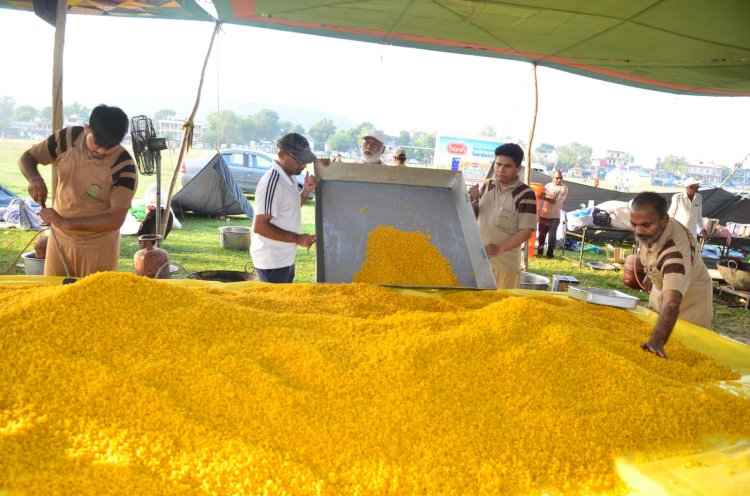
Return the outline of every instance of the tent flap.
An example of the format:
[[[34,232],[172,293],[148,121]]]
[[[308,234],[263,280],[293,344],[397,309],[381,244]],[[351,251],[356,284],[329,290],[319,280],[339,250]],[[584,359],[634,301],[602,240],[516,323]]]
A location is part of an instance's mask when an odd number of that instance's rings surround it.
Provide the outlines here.
[[[750,2],[743,0],[718,0],[709,3],[702,0],[605,0],[586,2],[574,0],[531,0],[511,2],[482,0],[363,0],[355,2],[331,2],[327,0],[212,0],[220,22],[355,40],[524,61],[619,84],[679,94],[741,96],[750,96],[750,30],[746,27],[750,14]],[[214,20],[193,0],[177,0],[166,2],[145,2],[86,0],[69,0],[69,12],[76,14],[118,15],[173,19]],[[33,0],[0,0],[0,7],[33,10]]]

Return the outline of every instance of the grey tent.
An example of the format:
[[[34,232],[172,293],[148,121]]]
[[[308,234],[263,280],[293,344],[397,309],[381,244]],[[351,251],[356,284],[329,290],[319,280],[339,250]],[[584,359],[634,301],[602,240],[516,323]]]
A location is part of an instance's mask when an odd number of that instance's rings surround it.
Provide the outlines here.
[[[719,223],[723,225],[728,222],[743,223],[750,223],[750,200],[720,188],[700,189],[703,200],[703,217],[719,219]],[[568,194],[562,207],[566,211],[572,211],[578,209],[581,204],[587,204],[590,199],[596,204],[611,200],[627,202],[634,198],[637,193],[633,192],[620,192],[566,181],[568,188]],[[546,184],[553,181],[550,176],[533,171],[531,171],[531,182]],[[659,194],[670,203],[674,192],[664,192]]]
[[[253,209],[245,197],[222,158],[221,154],[217,153],[201,171],[176,194],[172,198],[171,204],[174,210],[181,212],[191,211],[197,215],[211,217],[245,214],[249,219],[253,219]]]
[[[719,224],[723,225],[729,222],[742,223],[740,224],[750,223],[750,200],[720,188],[712,188],[699,191],[703,198],[702,217],[719,219]],[[637,193],[615,191],[567,181],[568,194],[562,206],[563,210],[569,212],[578,209],[581,204],[587,204],[589,200],[593,200],[595,205],[612,200],[627,202],[634,198]],[[602,231],[590,230],[586,235],[586,239],[616,241],[630,237],[630,230],[616,231]],[[531,182],[546,184],[553,181],[550,176],[531,170]],[[675,192],[663,192],[659,195],[665,198],[669,205]]]

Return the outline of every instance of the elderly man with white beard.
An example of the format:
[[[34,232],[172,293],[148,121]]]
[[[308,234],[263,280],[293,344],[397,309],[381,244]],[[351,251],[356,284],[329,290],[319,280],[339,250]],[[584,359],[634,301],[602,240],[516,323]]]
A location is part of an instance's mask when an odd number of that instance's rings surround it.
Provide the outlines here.
[[[381,157],[385,153],[386,145],[385,146],[386,136],[381,130],[373,129],[363,136],[361,144],[361,162],[367,164],[383,164]]]

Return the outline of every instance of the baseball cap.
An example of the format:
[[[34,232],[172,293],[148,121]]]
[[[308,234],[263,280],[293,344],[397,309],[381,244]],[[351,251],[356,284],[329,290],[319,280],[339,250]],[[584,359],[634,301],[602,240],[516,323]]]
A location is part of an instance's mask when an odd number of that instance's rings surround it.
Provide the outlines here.
[[[687,187],[694,185],[700,185],[700,181],[698,179],[691,177],[689,178],[687,178],[684,183],[684,186]]]
[[[363,139],[369,137],[373,138],[377,140],[382,144],[385,144],[386,140],[386,134],[381,131],[377,129],[371,129],[368,133],[363,136]]]
[[[399,147],[393,153],[393,157],[406,156],[406,152],[404,149]]]
[[[277,144],[279,150],[286,152],[293,156],[296,160],[302,164],[308,164],[316,161],[318,159],[311,150],[308,140],[303,136],[297,133],[289,133],[282,137]]]

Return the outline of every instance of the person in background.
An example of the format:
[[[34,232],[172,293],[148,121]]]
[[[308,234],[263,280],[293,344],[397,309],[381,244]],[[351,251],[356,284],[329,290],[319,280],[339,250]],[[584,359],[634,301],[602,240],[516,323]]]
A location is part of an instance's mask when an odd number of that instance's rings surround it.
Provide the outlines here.
[[[523,150],[516,144],[505,144],[496,148],[493,163],[493,176],[489,181],[484,183],[481,190],[475,185],[469,189],[471,204],[478,221],[480,233],[491,265],[498,289],[520,287],[520,276],[522,257],[520,246],[529,239],[536,227],[536,195],[530,187],[522,182],[519,176],[524,156]]]
[[[88,124],[63,128],[25,151],[19,159],[19,168],[29,182],[28,192],[33,200],[42,206],[40,215],[44,223],[52,227],[50,235],[54,240],[47,245],[44,271],[45,276],[59,276],[84,277],[97,271],[116,271],[120,256],[120,229],[125,220],[138,184],[137,169],[129,152],[120,145],[128,130],[129,120],[124,111],[117,107],[99,105],[92,110]],[[38,170],[38,164],[55,164],[58,180],[52,207],[46,207],[48,189]],[[67,275],[66,264],[71,273]]]
[[[261,281],[275,283],[290,283],[294,281],[295,273],[295,259],[298,245],[309,249],[316,240],[314,235],[301,233],[301,207],[307,198],[310,191],[316,187],[316,180],[306,172],[303,189],[298,191],[297,182],[293,177],[303,172],[308,164],[317,160],[306,138],[298,133],[289,133],[278,140],[278,158],[271,167],[261,178],[256,189],[250,252],[253,264]]]
[[[664,349],[678,317],[703,327],[710,328],[713,314],[713,288],[711,278],[692,234],[687,228],[668,215],[666,200],[655,192],[641,192],[631,202],[630,220],[634,234],[640,245],[639,256],[647,275],[644,286],[649,292],[649,306],[660,315],[649,340],[641,345],[643,349],[666,359]]]
[[[703,226],[702,209],[702,196],[698,192],[700,188],[700,181],[692,177],[685,180],[684,185],[686,190],[682,193],[677,193],[673,195],[668,212],[669,216],[675,219],[691,231],[694,236],[705,236],[706,232]]]
[[[338,153],[330,159],[330,162],[343,162],[342,154]]]
[[[393,166],[405,166],[407,158],[406,152],[403,148],[399,147],[393,153]]]
[[[373,129],[363,136],[361,144],[361,162],[367,164],[383,164],[381,157],[385,153],[386,145],[385,146],[386,136],[381,130]]]
[[[544,201],[541,211],[538,227],[539,234],[537,256],[542,257],[545,244],[545,240],[547,240],[547,258],[553,258],[556,241],[557,231],[560,223],[561,209],[568,192],[567,186],[562,183],[563,176],[560,170],[553,171],[553,182],[545,185],[542,197]]]

